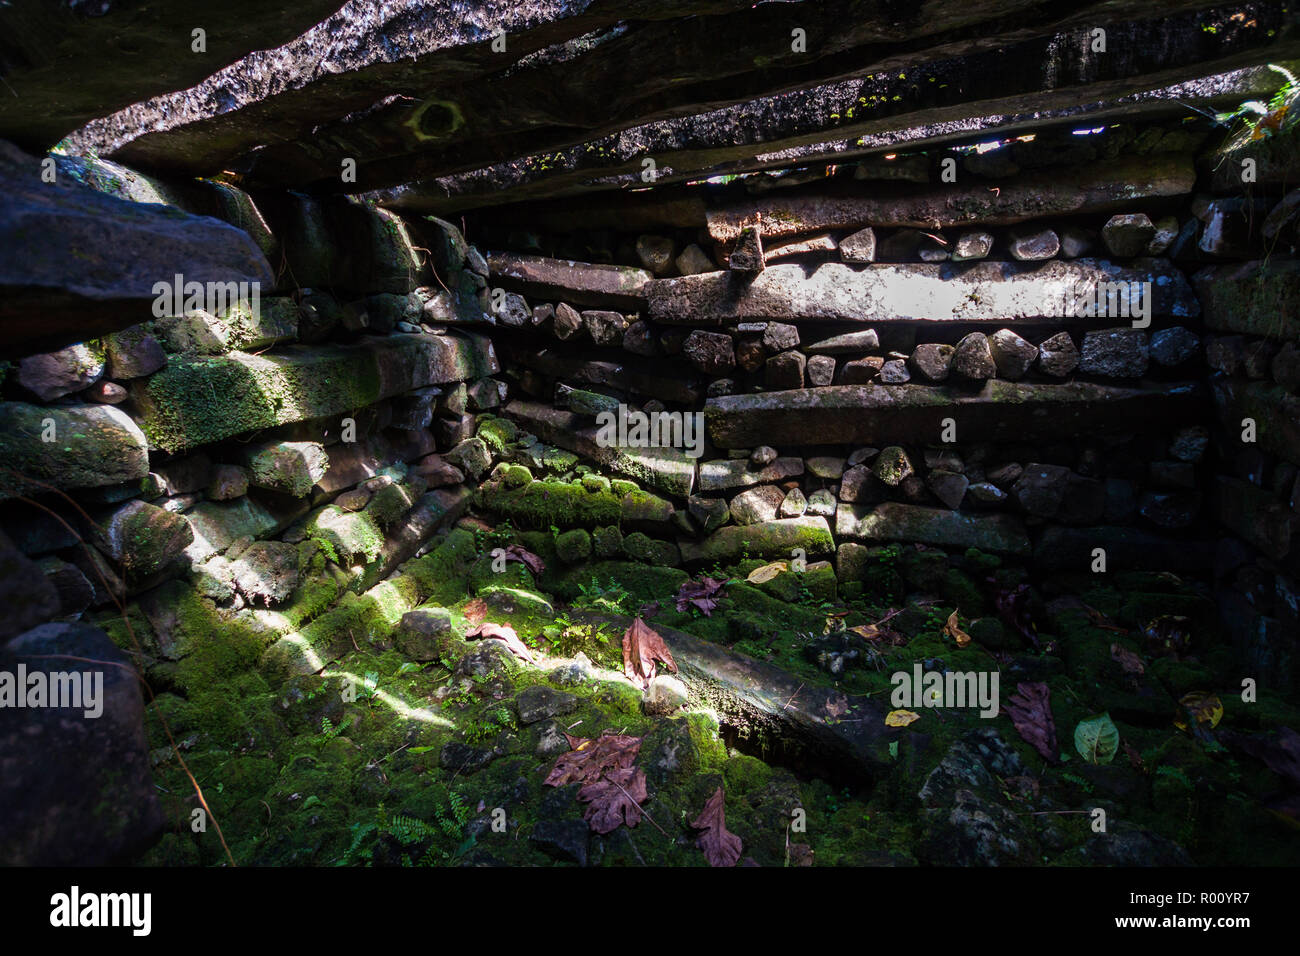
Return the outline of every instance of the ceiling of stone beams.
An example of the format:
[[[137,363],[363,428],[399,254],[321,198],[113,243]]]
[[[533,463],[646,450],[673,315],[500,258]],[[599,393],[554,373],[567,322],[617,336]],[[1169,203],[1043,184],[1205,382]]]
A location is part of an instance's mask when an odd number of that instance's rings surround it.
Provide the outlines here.
[[[300,0],[283,6],[261,0],[158,0],[146,4],[116,0],[8,0],[0,5],[0,136],[32,151],[45,149],[91,120],[147,98],[188,87],[260,47],[287,42],[338,9],[342,0]],[[202,28],[205,52],[195,52],[193,31]]]
[[[347,3],[335,16],[278,49],[254,53],[189,89],[148,100],[91,123],[69,139],[71,144],[146,170],[197,175],[236,171],[247,185],[367,193],[385,205],[442,214],[479,205],[641,185],[644,159],[655,158],[659,183],[853,154],[904,144],[922,144],[1084,114],[1097,118],[1167,114],[1238,98],[1260,80],[1258,64],[1300,55],[1300,31],[1284,2],[1222,3],[1121,0],[1066,5],[1025,0],[772,2],[755,5],[737,1],[493,3],[449,15],[448,2]],[[1089,50],[1092,29],[1106,30],[1106,53]],[[347,158],[357,162],[355,183],[339,175]],[[807,51],[792,50],[795,29],[806,30]],[[505,53],[492,49],[498,31],[505,31]]]

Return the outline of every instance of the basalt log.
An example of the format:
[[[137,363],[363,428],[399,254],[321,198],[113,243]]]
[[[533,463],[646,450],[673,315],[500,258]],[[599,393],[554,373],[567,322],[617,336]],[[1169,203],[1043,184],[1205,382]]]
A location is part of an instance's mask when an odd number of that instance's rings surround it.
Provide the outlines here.
[[[208,358],[179,358],[149,378],[132,383],[131,393],[140,411],[141,426],[155,446],[174,452],[248,431],[341,414],[414,389],[479,378],[500,369],[489,340],[468,335],[411,335],[369,338],[352,345],[290,346],[261,356],[239,352]]]
[[[52,183],[43,182],[41,161],[0,140],[0,191],[6,196],[0,210],[0,353],[12,356],[50,350],[151,319],[155,283],[172,283],[178,273],[186,283],[233,285],[269,292],[276,282],[268,261],[249,234],[214,218],[191,215],[171,206],[124,201],[62,177]]]
[[[192,88],[129,108],[92,126],[80,143],[146,167],[202,172],[239,167],[264,184],[348,190],[338,171],[344,157],[359,161],[357,182],[379,187],[455,173],[511,156],[501,169],[529,176],[578,173],[589,180],[652,156],[735,147],[769,154],[799,136],[852,140],[902,116],[933,113],[938,121],[970,116],[972,102],[1001,99],[1001,110],[1043,108],[1044,90],[1071,105],[1081,102],[1080,88],[1106,88],[1098,97],[1113,99],[1149,88],[1153,77],[1184,79],[1211,63],[1278,55],[1279,5],[1248,5],[1240,18],[1208,15],[1205,1],[1168,4],[1153,17],[1139,0],[1079,4],[1065,11],[1017,0],[954,6],[933,0],[903,20],[887,6],[871,16],[850,0],[834,0],[811,9],[712,0],[672,3],[556,2],[493,4],[479,17],[467,18],[440,2],[406,3],[400,13],[354,4],[289,45],[249,57]],[[1111,44],[1104,56],[1090,50],[1086,38],[1102,16]],[[501,189],[501,179],[489,174],[478,184],[485,194]],[[609,84],[609,76],[637,75],[637,83]],[[509,38],[504,51],[490,42],[499,29]],[[794,28],[804,32],[807,49],[790,42]],[[515,106],[504,118],[494,106],[505,101]]]
[[[573,304],[636,309],[645,305],[645,289],[654,277],[646,270],[624,266],[586,263],[513,253],[492,253],[488,259],[491,279],[502,287],[538,297],[562,300]]]
[[[909,187],[896,184],[865,194],[859,184],[848,184],[840,191],[793,197],[765,196],[707,213],[709,234],[717,242],[733,242],[745,226],[757,222],[761,214],[764,239],[802,235],[829,229],[857,229],[864,226],[933,229],[971,224],[1009,225],[1044,216],[1108,212],[1127,207],[1137,200],[1183,195],[1192,191],[1197,177],[1190,157],[1172,155],[1131,157],[1075,169],[1043,171],[1001,182],[995,191],[982,182]]]
[[[13,0],[0,6],[0,59],[7,94],[0,100],[0,135],[33,150],[46,148],[89,121],[130,104],[192,84],[251,52],[287,42],[343,6],[343,0],[310,0],[282,5],[253,0],[161,0],[149,4],[113,3],[50,3],[43,0]],[[203,52],[194,51],[196,27],[203,29]]]
[[[759,444],[788,445],[941,441],[946,419],[953,419],[959,441],[1057,439],[1090,434],[1109,428],[1150,430],[1195,421],[1204,410],[1204,389],[1192,383],[1122,387],[1078,381],[1065,384],[1043,384],[990,380],[976,393],[955,388],[923,385],[853,385],[709,398],[704,409],[709,440],[721,448],[749,448]]]
[[[1077,311],[1097,301],[1098,290],[1107,293],[1107,283],[1129,290],[1130,313],[1138,302],[1132,293],[1150,282],[1150,294],[1142,293],[1141,303],[1149,303],[1152,316],[1184,317],[1198,314],[1200,308],[1184,275],[1167,260],[1143,260],[1130,267],[1101,260],[1083,259],[1040,263],[985,261],[972,264],[879,263],[860,268],[829,262],[810,272],[795,264],[770,266],[751,281],[742,281],[725,271],[652,281],[645,287],[650,319],[667,324],[717,324],[740,321],[799,320],[858,322],[975,322],[1004,323],[1014,320],[1045,322],[1077,321]],[[1116,296],[1116,311],[1123,300]]]

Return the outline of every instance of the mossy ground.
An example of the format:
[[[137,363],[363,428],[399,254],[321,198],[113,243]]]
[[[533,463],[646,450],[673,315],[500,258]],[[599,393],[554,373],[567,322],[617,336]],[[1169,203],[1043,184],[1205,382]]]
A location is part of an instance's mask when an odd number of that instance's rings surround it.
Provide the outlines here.
[[[1203,597],[1196,585],[1170,578],[1057,580],[1029,600],[1038,646],[995,617],[995,589],[1023,582],[1026,572],[976,554],[950,557],[880,548],[860,580],[839,584],[823,564],[757,584],[745,581],[761,560],[697,571],[727,582],[711,615],[676,608],[676,592],[692,573],[626,559],[569,565],[555,559],[556,531],[516,531],[504,523],[492,531],[455,531],[384,584],[361,595],[346,593],[322,543],[308,540],[305,583],[273,622],[222,612],[208,599],[181,588],[170,650],[161,649],[146,617],[133,608],[130,619],[160,693],[148,727],[170,828],[142,863],[216,865],[225,859],[213,826],[194,832],[197,800],[160,727],[162,713],[240,865],[572,864],[575,851],[554,834],[578,832],[587,863],[610,865],[704,865],[690,822],[717,786],[726,788],[727,826],[744,841],[744,856],[762,865],[787,865],[808,845],[817,864],[915,865],[926,818],[916,795],[932,769],[965,733],[993,725],[1033,777],[1034,797],[1001,780],[1009,805],[1074,810],[1042,815],[1042,864],[1071,864],[1091,835],[1080,809],[1095,806],[1181,844],[1198,864],[1296,863],[1298,855],[1285,823],[1261,806],[1278,782],[1263,766],[1175,728],[1173,703],[1189,688],[1219,693],[1224,725],[1249,733],[1297,723],[1297,709],[1265,690],[1255,704],[1242,703],[1223,654],[1204,651],[1181,660],[1148,656],[1148,672],[1135,684],[1111,658],[1113,642],[1140,652],[1146,615],[1193,607]],[[708,710],[688,708],[671,717],[646,717],[639,692],[621,680],[621,633],[585,622],[587,611],[641,614],[651,625],[680,629],[788,671],[803,683],[889,701],[892,674],[927,660],[956,671],[1000,671],[1004,705],[1019,680],[1046,680],[1064,762],[1049,764],[1021,739],[1004,713],[990,722],[967,710],[925,711],[889,755],[890,767],[867,787],[846,787],[759,758]],[[584,834],[575,788],[548,788],[541,782],[564,746],[561,732],[594,737],[605,730],[645,737],[638,761],[649,780],[648,820],[602,837]],[[850,628],[879,622],[901,607],[886,623],[899,637],[874,645],[868,659],[832,678],[808,650],[830,622]],[[447,608],[452,624],[434,660],[412,660],[398,648],[401,613],[416,606]],[[1076,723],[1107,709],[1133,753],[1102,767],[1087,765],[1071,746]],[[324,657],[315,673],[289,673],[264,661],[265,648],[295,630]],[[542,662],[533,667],[465,638],[479,619],[511,626]],[[540,684],[573,699],[551,718],[524,725],[517,704],[520,693]],[[493,548],[521,543],[548,564],[538,576],[516,561],[494,569]],[[961,628],[982,637],[961,648],[942,628],[955,609]],[[593,676],[575,681],[563,668],[580,651],[597,667]],[[130,643],[120,618],[100,621],[124,647]],[[1192,651],[1222,643],[1197,625]]]

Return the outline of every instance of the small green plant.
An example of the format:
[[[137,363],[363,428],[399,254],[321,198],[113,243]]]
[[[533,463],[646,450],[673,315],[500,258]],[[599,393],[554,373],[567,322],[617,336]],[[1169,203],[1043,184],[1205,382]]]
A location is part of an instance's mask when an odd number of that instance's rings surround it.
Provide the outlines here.
[[[607,583],[602,586],[597,578],[593,577],[588,585],[579,584],[579,596],[572,603],[573,609],[625,614],[631,613],[633,610],[631,594],[611,577],[607,579]]]

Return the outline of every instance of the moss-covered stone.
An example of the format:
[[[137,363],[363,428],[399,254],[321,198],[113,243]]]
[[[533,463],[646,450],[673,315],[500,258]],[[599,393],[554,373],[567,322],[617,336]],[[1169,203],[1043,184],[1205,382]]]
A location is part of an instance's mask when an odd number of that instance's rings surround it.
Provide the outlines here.
[[[373,337],[348,345],[290,346],[274,353],[259,355],[237,352],[217,357],[180,357],[150,377],[131,383],[131,393],[140,411],[140,427],[153,443],[171,453],[245,432],[349,412],[418,387],[462,380],[497,370],[496,359],[486,341],[462,336],[409,336]]]
[[[584,529],[576,528],[565,532],[557,536],[555,540],[556,553],[560,560],[567,564],[575,564],[590,557],[592,550],[592,541],[590,533]]]
[[[63,407],[40,406],[17,402],[0,402],[0,457],[6,469],[0,476],[0,500],[45,489],[35,482],[63,489],[101,487],[142,480],[149,473],[148,446],[145,436],[128,415],[114,406],[102,405]]]
[[[623,553],[623,535],[617,524],[595,528],[592,533],[592,540],[593,552],[597,558],[604,559],[615,558]]]
[[[671,542],[653,539],[641,532],[634,532],[624,537],[623,549],[626,554],[640,561],[663,567],[673,567],[680,563],[680,554],[676,545]]]

